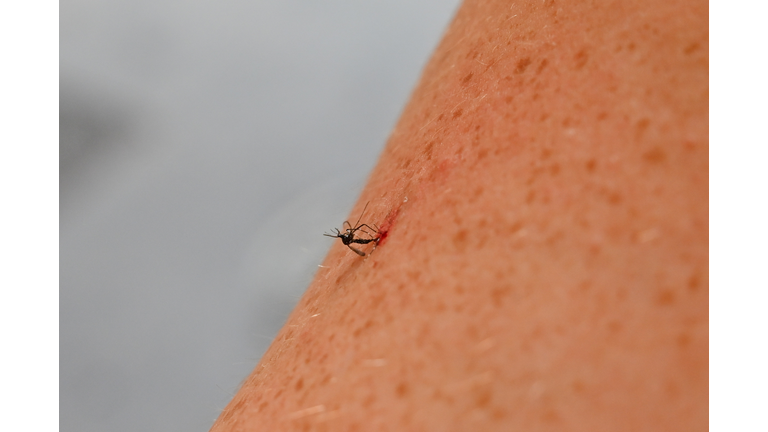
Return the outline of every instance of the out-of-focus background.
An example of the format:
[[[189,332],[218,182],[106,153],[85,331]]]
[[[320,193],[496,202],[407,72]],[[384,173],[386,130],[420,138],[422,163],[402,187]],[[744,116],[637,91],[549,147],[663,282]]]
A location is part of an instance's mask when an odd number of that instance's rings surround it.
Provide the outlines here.
[[[458,0],[339,1],[275,0],[266,1],[136,0],[63,0],[60,4],[60,431],[206,431],[259,359],[301,295],[333,241],[320,235],[345,220],[431,53],[459,4]]]

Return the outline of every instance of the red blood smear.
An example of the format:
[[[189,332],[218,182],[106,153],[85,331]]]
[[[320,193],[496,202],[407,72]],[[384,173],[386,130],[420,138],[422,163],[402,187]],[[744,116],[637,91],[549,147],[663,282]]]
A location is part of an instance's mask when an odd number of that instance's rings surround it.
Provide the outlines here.
[[[379,235],[380,233],[378,244],[380,246],[384,244],[389,232],[394,224],[399,213],[400,207],[396,208],[397,209],[392,209],[386,217],[385,220],[379,230]]]

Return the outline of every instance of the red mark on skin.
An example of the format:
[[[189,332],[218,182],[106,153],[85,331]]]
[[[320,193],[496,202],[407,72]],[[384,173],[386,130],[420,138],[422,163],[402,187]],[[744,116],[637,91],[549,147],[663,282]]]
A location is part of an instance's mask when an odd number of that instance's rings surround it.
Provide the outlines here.
[[[384,244],[387,238],[389,232],[396,220],[400,209],[400,205],[397,208],[390,210],[384,221],[379,229],[379,241],[377,242],[379,246]]]
[[[379,240],[377,243],[377,245],[383,245],[386,240],[389,231],[387,230],[383,230],[383,229],[378,232],[380,233]]]

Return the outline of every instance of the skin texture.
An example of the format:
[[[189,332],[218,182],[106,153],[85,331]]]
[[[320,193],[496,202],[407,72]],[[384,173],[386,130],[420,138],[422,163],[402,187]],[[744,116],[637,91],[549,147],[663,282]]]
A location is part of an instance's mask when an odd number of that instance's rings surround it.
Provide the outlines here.
[[[541,431],[707,431],[708,425],[708,6],[706,1],[468,1],[462,6],[427,67],[349,219],[354,221],[369,201],[363,222],[381,226],[382,239],[374,253],[363,259],[337,241],[285,327],[214,426],[212,431],[279,430],[354,431]]]

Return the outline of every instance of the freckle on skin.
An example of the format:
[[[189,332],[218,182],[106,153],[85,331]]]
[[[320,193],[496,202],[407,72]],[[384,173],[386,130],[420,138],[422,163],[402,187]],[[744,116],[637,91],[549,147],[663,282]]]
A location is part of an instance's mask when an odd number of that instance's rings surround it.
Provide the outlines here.
[[[680,334],[676,339],[676,341],[679,347],[683,348],[689,345],[691,341],[690,335],[686,334]]]
[[[635,125],[636,130],[635,134],[638,139],[642,138],[646,131],[650,125],[650,120],[647,118],[643,118],[637,122],[636,127]]]
[[[574,58],[575,60],[575,68],[578,70],[583,68],[586,64],[588,60],[589,56],[586,50],[582,48],[582,50],[578,52]]]
[[[665,289],[658,293],[656,299],[656,303],[661,306],[667,306],[671,305],[675,303],[675,294],[671,290]]]
[[[515,70],[516,75],[517,74],[521,74],[525,72],[525,71],[531,63],[531,59],[527,57],[522,59],[521,59],[517,62]]]
[[[643,158],[647,163],[652,164],[658,164],[663,163],[666,159],[666,153],[662,149],[658,147],[654,147],[643,154]]]
[[[537,69],[536,73],[539,74],[545,69],[548,64],[548,60],[547,59],[543,59]]]

